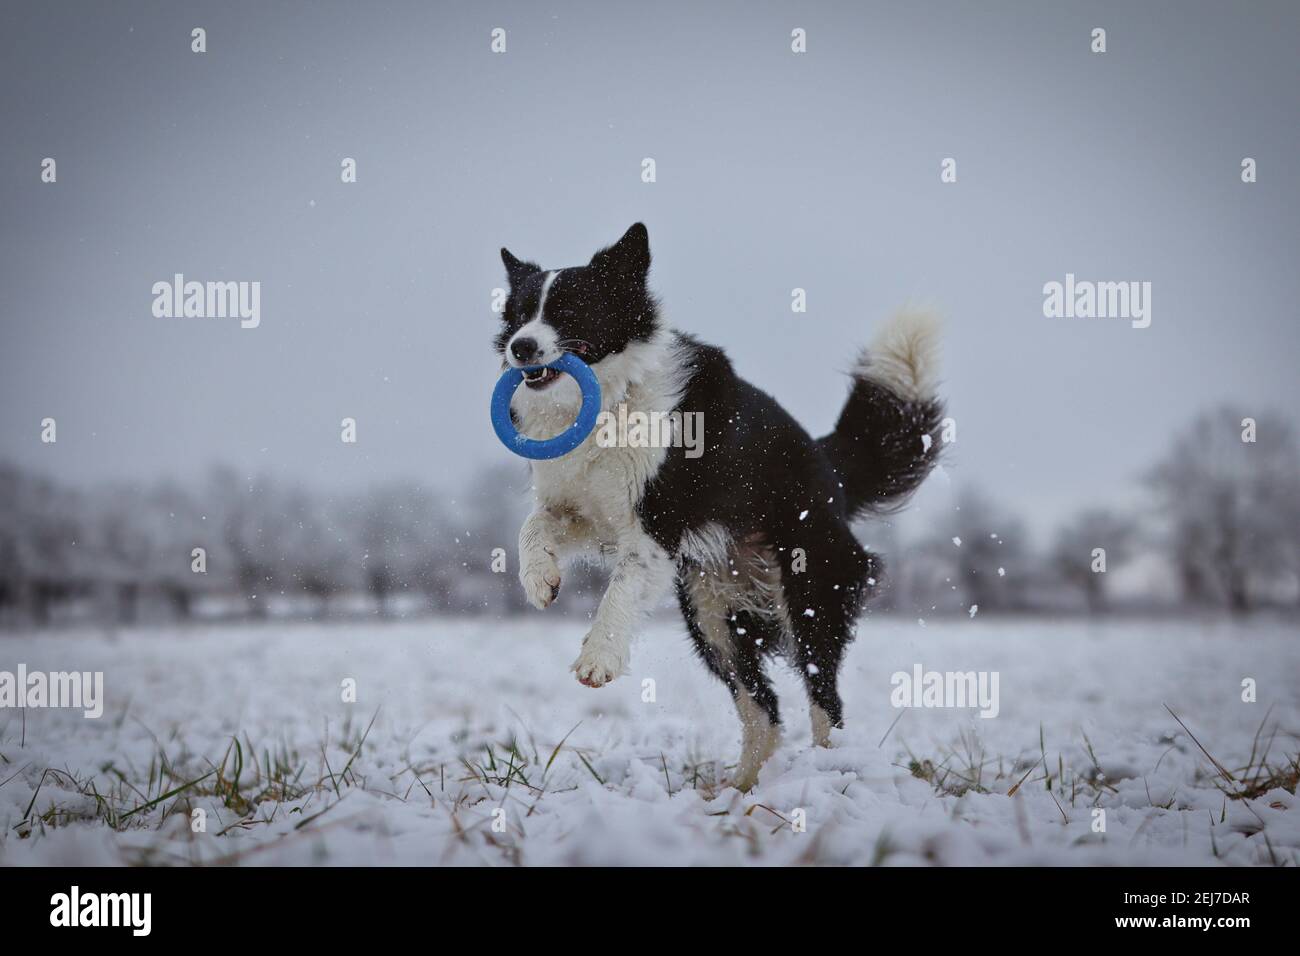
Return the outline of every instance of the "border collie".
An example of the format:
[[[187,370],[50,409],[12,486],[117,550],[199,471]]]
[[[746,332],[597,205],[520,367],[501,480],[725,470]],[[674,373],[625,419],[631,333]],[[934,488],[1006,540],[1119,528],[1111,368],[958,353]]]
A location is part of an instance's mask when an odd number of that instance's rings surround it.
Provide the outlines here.
[[[778,653],[797,669],[810,696],[813,743],[829,747],[830,728],[844,726],[836,676],[858,614],[882,575],[878,557],[860,546],[849,526],[856,517],[893,510],[922,482],[937,458],[943,405],[936,395],[937,325],[923,313],[900,313],[857,360],[846,404],[832,433],[815,440],[768,394],[737,376],[723,350],[663,326],[646,280],[651,262],[647,229],[640,222],[583,266],[546,271],[501,249],[510,288],[495,346],[507,366],[543,366],[569,351],[590,365],[602,386],[602,412],[701,413],[704,454],[690,457],[680,443],[653,448],[631,440],[597,441],[601,427],[566,457],[531,462],[536,505],[519,532],[520,580],[531,604],[543,610],[558,597],[564,563],[580,556],[601,561],[610,571],[609,583],[572,669],[582,684],[598,688],[626,672],[632,638],[642,618],[674,590],[697,654],[733,696],[743,728],[742,754],[732,784],[747,791],[779,743],[778,702],[764,670],[764,659]],[[571,425],[581,400],[575,381],[549,369],[528,372],[511,405],[516,427],[528,437],[546,438]]]

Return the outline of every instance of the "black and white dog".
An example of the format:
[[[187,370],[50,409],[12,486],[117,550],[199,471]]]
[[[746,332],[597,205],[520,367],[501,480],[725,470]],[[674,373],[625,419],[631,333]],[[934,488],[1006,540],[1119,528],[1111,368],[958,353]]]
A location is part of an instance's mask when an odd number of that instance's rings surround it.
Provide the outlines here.
[[[877,557],[860,546],[849,527],[854,517],[895,508],[925,478],[937,456],[942,405],[935,392],[936,325],[925,314],[901,313],[858,360],[846,404],[833,432],[815,441],[772,397],[737,376],[723,350],[661,325],[655,298],[647,288],[650,255],[647,229],[640,222],[583,266],[548,271],[501,250],[511,286],[495,347],[510,366],[541,366],[570,351],[591,366],[602,387],[602,409],[702,415],[703,455],[683,447],[647,447],[624,430],[613,443],[598,430],[566,457],[531,463],[536,503],[519,534],[520,579],[531,604],[544,609],[558,597],[563,563],[582,555],[605,561],[610,581],[572,669],[586,686],[599,687],[627,671],[631,639],[641,619],[673,588],[700,659],[729,687],[743,726],[742,758],[732,783],[748,790],[779,741],[778,702],[763,669],[764,658],[778,652],[800,672],[810,698],[814,742],[829,746],[829,728],[843,726],[836,676],[857,616],[881,574]],[[581,398],[575,381],[550,370],[528,373],[511,406],[517,428],[528,437],[549,438],[573,422]]]

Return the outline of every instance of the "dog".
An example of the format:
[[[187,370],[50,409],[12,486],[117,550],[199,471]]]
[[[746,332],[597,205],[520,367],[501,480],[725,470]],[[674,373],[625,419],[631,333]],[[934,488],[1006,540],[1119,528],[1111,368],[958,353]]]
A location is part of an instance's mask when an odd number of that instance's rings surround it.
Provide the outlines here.
[[[603,562],[610,579],[572,669],[581,683],[597,689],[627,671],[631,640],[643,618],[674,591],[694,650],[731,693],[742,723],[743,743],[733,785],[748,791],[780,741],[778,701],[763,668],[766,657],[781,655],[799,672],[809,696],[814,744],[829,747],[831,729],[844,726],[836,677],[860,610],[881,582],[881,560],[858,544],[850,523],[866,514],[894,511],[917,488],[937,461],[943,404],[936,395],[938,329],[925,313],[904,312],[895,317],[853,366],[849,395],[832,433],[814,440],[771,396],[738,376],[723,350],[664,326],[648,280],[651,258],[647,228],[639,222],[583,266],[548,271],[500,250],[510,286],[495,347],[505,366],[527,368],[510,412],[518,431],[531,438],[548,438],[572,424],[582,398],[574,380],[544,367],[568,351],[588,364],[601,384],[603,412],[696,413],[703,425],[703,454],[661,441],[649,448],[622,427],[615,442],[599,428],[565,457],[531,462],[536,505],[519,532],[519,577],[529,603],[542,610],[557,600],[565,564],[582,557]]]

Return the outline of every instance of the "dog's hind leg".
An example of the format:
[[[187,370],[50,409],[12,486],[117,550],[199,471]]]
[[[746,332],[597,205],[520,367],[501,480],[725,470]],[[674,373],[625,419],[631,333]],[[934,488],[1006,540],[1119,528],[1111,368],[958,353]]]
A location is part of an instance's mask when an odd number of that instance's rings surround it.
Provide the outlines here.
[[[868,581],[877,572],[876,558],[860,546],[846,527],[837,525],[811,539],[806,549],[808,567],[800,573],[793,573],[789,567],[783,569],[782,586],[786,614],[792,633],[792,662],[802,677],[810,702],[810,716],[813,741],[816,746],[830,747],[830,729],[843,727],[843,707],[836,683],[843,656],[853,636],[856,617],[870,589]]]
[[[731,783],[746,792],[756,783],[760,768],[775,751],[780,741],[780,721],[777,697],[763,670],[759,651],[765,632],[761,623],[743,611],[732,616],[723,598],[709,585],[708,573],[689,563],[680,573],[677,582],[678,599],[689,634],[698,654],[713,674],[723,681],[732,695],[742,724],[742,743],[739,764]]]

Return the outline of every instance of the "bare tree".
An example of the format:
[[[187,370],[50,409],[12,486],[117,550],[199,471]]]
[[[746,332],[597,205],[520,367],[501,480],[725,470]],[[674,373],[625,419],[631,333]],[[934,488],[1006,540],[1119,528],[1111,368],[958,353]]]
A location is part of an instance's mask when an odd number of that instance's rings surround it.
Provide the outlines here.
[[[195,597],[211,589],[209,573],[196,573],[193,569],[193,549],[210,545],[206,531],[208,520],[202,503],[190,489],[175,481],[164,480],[151,487],[140,504],[141,512],[135,516],[137,521],[148,526],[152,546],[145,575],[145,582],[158,590],[175,617],[186,621],[193,615]]]
[[[985,611],[1019,610],[1029,606],[1028,587],[1034,571],[1023,523],[976,488],[968,487],[959,493],[953,511],[935,525],[935,530],[919,544],[917,560],[931,565],[930,586],[934,604],[942,609],[948,594],[956,594],[964,608],[974,605]]]
[[[1113,564],[1121,563],[1131,556],[1136,535],[1133,520],[1105,509],[1094,508],[1082,511],[1058,531],[1050,556],[1051,563],[1065,581],[1081,590],[1090,611],[1096,613],[1105,610],[1104,574]],[[1105,561],[1104,567],[1098,564],[1099,559]],[[1105,553],[1097,556],[1097,549]]]
[[[16,616],[23,601],[25,588],[23,526],[26,516],[20,508],[26,477],[11,465],[0,463],[0,620],[7,619],[12,615]]]
[[[22,605],[33,622],[39,625],[49,623],[55,604],[89,592],[89,576],[92,571],[91,551],[84,533],[84,507],[81,495],[42,477],[26,476],[10,471],[5,479],[6,491],[4,526],[17,530],[8,533],[6,565],[10,581],[8,586],[16,603]]]
[[[394,597],[400,593],[420,593],[425,590],[418,586],[419,575],[427,572],[429,550],[438,539],[440,522],[436,499],[430,489],[408,480],[385,483],[365,495],[352,509],[353,536],[361,552],[359,557],[365,587],[373,597],[382,616],[394,614]]]
[[[108,486],[96,494],[90,505],[93,512],[93,544],[97,568],[97,577],[106,590],[116,618],[121,623],[133,623],[138,616],[141,595],[155,543],[150,536],[150,516],[144,505],[144,497],[136,488],[124,486]]]
[[[1187,601],[1210,601],[1225,605],[1235,613],[1247,612],[1296,581],[1296,533],[1300,522],[1300,465],[1294,433],[1281,414],[1273,413],[1252,418],[1239,409],[1224,407],[1202,414],[1175,439],[1168,453],[1148,476],[1167,524],[1165,543],[1171,562],[1177,567]],[[1253,437],[1250,433],[1250,421],[1255,421]]]
[[[228,579],[245,601],[249,613],[256,618],[266,616],[268,608],[267,598],[284,577],[283,569],[277,569],[277,544],[287,537],[291,522],[273,482],[267,477],[241,478],[232,469],[220,468],[213,472],[205,492],[206,504],[214,511],[216,525],[212,539],[213,549],[219,553],[222,565],[229,569]]]
[[[275,542],[275,567],[282,587],[299,591],[313,602],[313,617],[329,614],[332,598],[341,592],[356,588],[360,583],[360,555],[354,553],[356,543],[349,537],[344,510],[333,499],[315,495],[301,486],[285,492],[280,506],[284,517],[283,535]]]

